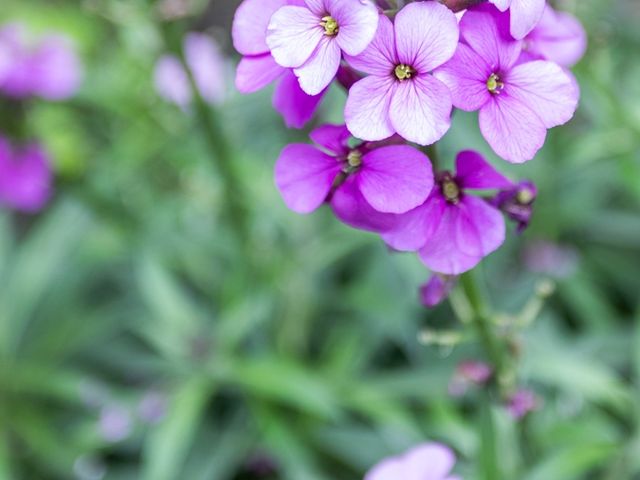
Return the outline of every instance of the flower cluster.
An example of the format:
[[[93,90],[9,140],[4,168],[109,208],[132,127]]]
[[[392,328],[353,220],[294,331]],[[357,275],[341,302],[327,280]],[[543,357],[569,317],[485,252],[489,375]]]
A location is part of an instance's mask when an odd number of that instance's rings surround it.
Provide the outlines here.
[[[45,205],[51,194],[53,176],[47,151],[25,131],[26,124],[25,117],[29,100],[36,98],[52,101],[63,100],[73,95],[79,87],[82,79],[82,69],[78,58],[68,39],[60,35],[48,35],[38,38],[31,36],[21,24],[8,24],[0,29],[0,101],[2,108],[8,108],[12,115],[5,116],[12,119],[9,124],[0,126],[0,204],[24,212],[36,212]]]
[[[283,149],[275,168],[275,182],[288,208],[299,213],[307,214],[328,203],[338,218],[348,225],[377,233],[393,250],[417,252],[422,262],[437,275],[422,289],[423,303],[435,306],[453,285],[455,277],[472,268],[505,242],[505,215],[516,222],[520,232],[528,225],[537,192],[532,182],[515,182],[503,176],[476,151],[461,151],[455,160],[455,171],[439,170],[428,154],[450,128],[453,108],[478,113],[480,132],[494,152],[509,163],[531,161],[544,143],[548,130],[572,119],[579,100],[579,87],[568,69],[582,57],[586,44],[585,33],[576,18],[555,11],[542,0],[428,1],[403,2],[403,8],[392,8],[396,2],[377,0],[244,0],[236,12],[233,28],[234,46],[243,56],[237,70],[236,85],[242,93],[251,93],[276,81],[274,104],[289,127],[301,127],[311,120],[332,82],[348,91],[344,111],[345,125],[322,125],[311,131],[312,144],[292,144]],[[454,3],[456,12],[447,7]]]

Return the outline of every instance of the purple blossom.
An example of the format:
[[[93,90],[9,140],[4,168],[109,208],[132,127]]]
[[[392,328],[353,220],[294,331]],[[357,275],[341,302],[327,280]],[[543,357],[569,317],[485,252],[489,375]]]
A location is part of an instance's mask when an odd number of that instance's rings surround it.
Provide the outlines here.
[[[11,98],[20,99],[32,96],[37,96],[50,100],[61,100],[72,96],[80,86],[83,74],[81,65],[74,48],[69,39],[60,35],[49,35],[36,39],[30,38],[22,25],[16,24],[10,24],[0,29],[0,92]]]
[[[434,74],[450,87],[455,107],[468,111],[479,111],[480,128],[484,137],[497,154],[509,162],[520,163],[532,159],[545,142],[547,129],[560,125],[571,119],[577,107],[579,92],[575,81],[557,64],[547,61],[518,62],[522,49],[522,43],[511,39],[506,26],[508,14],[500,14],[494,7],[487,5],[468,10],[460,22],[461,41],[453,58]]]
[[[283,67],[293,68],[303,91],[310,95],[318,95],[332,82],[338,71],[342,57],[342,52],[349,55],[359,55],[373,39],[378,25],[379,14],[374,4],[368,0],[304,0],[304,5],[287,5],[277,10],[269,22],[266,41],[276,62]]]
[[[457,282],[457,278],[453,276],[435,274],[431,276],[428,282],[420,287],[420,293],[421,303],[428,308],[432,308],[438,305],[447,298],[449,294],[456,284]]]
[[[449,384],[449,392],[451,396],[458,397],[464,395],[471,386],[481,386],[487,383],[493,374],[493,370],[487,363],[479,361],[464,361],[459,364]]]
[[[101,411],[99,421],[99,432],[104,439],[109,442],[118,442],[125,439],[130,435],[132,428],[132,420],[130,412],[125,408],[115,405],[105,406]]]
[[[141,419],[147,423],[154,424],[160,422],[166,415],[168,404],[168,400],[165,394],[154,391],[149,391],[142,398],[138,406],[138,414]]]
[[[397,14],[393,24],[386,16],[381,16],[377,32],[373,41],[363,53],[355,57],[347,56],[350,66],[370,75],[355,84],[350,90],[345,110],[345,118],[348,128],[356,137],[371,141],[384,139],[396,133],[408,140],[423,145],[431,144],[440,139],[450,127],[451,95],[447,86],[431,75],[432,71],[450,59],[456,50],[459,32],[456,17],[449,9],[436,2],[416,2],[408,5]]]
[[[520,419],[526,416],[527,414],[540,408],[540,400],[533,391],[526,389],[521,389],[517,391],[508,399],[506,407],[509,414],[516,420]]]
[[[313,96],[308,95],[301,89],[297,78],[291,69],[284,68],[277,64],[271,54],[266,42],[267,27],[272,15],[283,6],[298,5],[304,5],[303,0],[244,0],[236,12],[232,29],[233,42],[236,49],[243,57],[237,68],[236,79],[236,86],[239,91],[246,94],[258,91],[277,80],[276,88],[273,99],[273,106],[283,117],[287,126],[294,128],[301,128],[312,118],[324,95],[325,91]]]
[[[225,65],[224,58],[218,46],[208,35],[200,33],[190,33],[185,36],[184,43],[185,58],[202,98],[210,104],[220,104],[225,99]],[[192,90],[188,75],[179,59],[171,55],[164,55],[159,59],[154,72],[154,80],[157,91],[162,97],[184,109],[192,102]]]
[[[53,176],[48,155],[42,147],[34,143],[22,146],[13,146],[5,139],[0,136],[0,204],[16,210],[28,213],[34,213],[43,208],[51,197]]]
[[[557,12],[547,5],[539,23],[524,39],[522,57],[528,60],[547,60],[552,61],[563,67],[569,68],[576,64],[584,55],[587,45],[587,37],[584,28],[576,18],[567,12]]]
[[[540,240],[536,240],[526,247],[524,255],[524,261],[528,269],[534,272],[544,274],[559,279],[568,278],[576,272],[579,264],[579,255],[575,248],[565,245],[561,245],[550,241]]]
[[[346,223],[357,228],[378,231],[388,228],[395,215],[409,211],[424,202],[433,187],[433,175],[429,158],[416,149],[406,145],[386,145],[364,144],[351,148],[348,142],[351,136],[345,126],[325,125],[313,131],[311,137],[318,147],[305,144],[295,144],[287,146],[280,155],[275,168],[275,178],[276,184],[287,206],[298,213],[310,213],[319,207],[332,193],[331,204],[336,215]]]
[[[546,4],[546,0],[488,0],[492,3],[501,11],[504,12],[509,8],[510,16],[510,32],[513,37],[517,39],[522,39],[537,25],[541,18]]]
[[[537,195],[537,188],[533,182],[529,181],[522,181],[506,190],[499,192],[492,201],[493,205],[505,213],[509,218],[517,223],[517,229],[518,233],[522,233],[529,225],[533,212],[533,208]]]
[[[457,173],[441,172],[437,177],[437,185],[425,203],[404,215],[398,216],[395,225],[388,231],[383,234],[383,239],[394,249],[404,251],[419,251],[420,260],[432,271],[448,275],[459,275],[476,266],[482,258],[493,252],[504,242],[506,229],[504,219],[500,211],[483,199],[469,194],[467,190],[507,189],[512,186],[512,182],[500,174],[478,153],[471,151],[464,151],[458,155],[456,161]]]
[[[365,480],[460,480],[460,477],[450,474],[456,462],[455,456],[450,447],[437,443],[426,443],[413,448],[403,455],[385,459],[369,471],[365,476]]]

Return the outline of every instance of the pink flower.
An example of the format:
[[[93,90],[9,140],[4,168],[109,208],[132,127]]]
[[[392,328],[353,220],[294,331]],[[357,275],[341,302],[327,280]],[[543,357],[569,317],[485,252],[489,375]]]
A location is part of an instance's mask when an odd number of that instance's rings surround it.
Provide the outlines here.
[[[225,65],[224,58],[217,44],[206,34],[198,33],[190,33],[185,36],[184,43],[184,50],[186,61],[193,75],[196,84],[203,99],[211,104],[220,104],[225,98]],[[155,69],[154,80],[158,93],[167,100],[183,108],[187,107],[192,101],[192,89],[187,73],[179,59],[171,55],[165,55],[159,59]]]
[[[359,81],[350,89],[345,111],[346,124],[354,136],[367,140],[381,140],[397,133],[408,140],[423,145],[431,144],[440,139],[450,127],[451,95],[446,86],[429,73],[450,59],[455,52],[459,33],[456,17],[449,9],[436,2],[416,2],[408,5],[397,14],[394,25],[386,16],[380,17],[379,27],[375,38],[369,47],[357,57],[347,57],[348,64],[370,76]]]
[[[455,463],[455,456],[451,449],[441,444],[435,443],[426,443],[413,448],[403,455],[389,458],[378,464],[366,474],[365,480],[460,480],[458,476],[450,475]]]
[[[273,99],[274,108],[282,115],[288,127],[301,128],[311,119],[324,95],[324,91],[314,96],[307,95],[300,87],[297,78],[291,69],[281,67],[275,61],[266,43],[267,26],[271,17],[279,8],[289,5],[304,5],[303,0],[244,0],[236,12],[232,29],[233,42],[237,51],[244,55],[238,67],[236,77],[236,88],[243,93],[252,93],[262,89],[274,81],[278,81]]]
[[[51,197],[52,183],[53,177],[48,156],[44,150],[37,144],[32,144],[21,147],[12,147],[8,141],[0,136],[0,204],[16,210],[28,213],[34,213],[43,208]]]
[[[508,400],[506,407],[508,412],[514,419],[519,420],[526,416],[527,414],[540,408],[541,402],[537,395],[533,391],[526,389],[520,389],[513,394]]]
[[[579,92],[574,80],[557,64],[546,61],[534,61],[517,64],[523,45],[510,37],[505,25],[508,15],[500,14],[492,5],[469,10],[460,22],[461,41],[453,58],[434,74],[450,87],[455,107],[468,111],[479,111],[480,128],[484,137],[497,154],[509,162],[520,163],[532,159],[545,142],[547,129],[563,124],[572,118],[578,104]]]
[[[413,147],[402,145],[377,146],[364,144],[351,148],[348,144],[350,135],[345,126],[325,125],[313,131],[310,136],[319,147],[305,144],[295,144],[287,146],[280,155],[275,168],[275,178],[276,184],[287,206],[298,213],[310,213],[326,201],[333,191],[331,203],[336,215],[346,223],[355,227],[377,231],[386,228],[396,214],[407,212],[424,202],[433,187],[433,175],[429,158]]]
[[[512,36],[517,39],[523,39],[539,22],[546,4],[546,0],[488,0],[492,3],[501,11],[505,12],[508,8],[510,12],[510,31]]]
[[[438,305],[447,298],[449,294],[457,283],[457,278],[453,276],[435,274],[431,276],[428,282],[420,287],[420,298],[423,305],[428,308],[432,308]]]
[[[460,397],[466,394],[470,387],[475,386],[482,386],[488,382],[493,374],[492,368],[485,362],[470,360],[459,363],[449,385],[448,391],[450,395],[454,397]]]
[[[503,189],[512,186],[511,182],[491,167],[480,154],[472,151],[464,151],[459,154],[456,160],[457,173],[442,172],[437,179],[437,185],[425,203],[413,210],[399,217],[395,225],[387,232],[383,233],[383,239],[394,249],[406,251],[418,251],[422,262],[432,271],[448,275],[458,275],[476,266],[482,258],[493,252],[504,242],[506,229],[504,219],[500,212],[483,199],[468,194],[467,190]]]
[[[322,92],[333,80],[339,68],[343,52],[349,55],[359,55],[373,39],[378,25],[379,14],[374,4],[368,0],[306,0],[303,6],[290,5],[280,8],[271,18],[268,28],[266,41],[276,62],[283,67],[293,68],[303,90],[310,95],[316,95]]]
[[[552,61],[563,67],[569,68],[576,64],[586,52],[587,42],[586,32],[578,20],[570,14],[565,12],[557,12],[547,5],[540,21],[536,27],[525,37],[522,56],[528,60],[547,60]]]

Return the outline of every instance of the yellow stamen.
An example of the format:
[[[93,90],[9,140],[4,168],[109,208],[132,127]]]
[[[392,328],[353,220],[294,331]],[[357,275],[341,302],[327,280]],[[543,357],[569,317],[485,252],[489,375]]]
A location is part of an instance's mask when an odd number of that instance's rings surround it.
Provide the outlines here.
[[[333,17],[329,16],[324,16],[320,24],[325,30],[325,35],[330,36],[334,36],[338,34],[339,30],[339,25],[337,21]]]
[[[528,188],[524,188],[520,190],[519,190],[517,194],[517,202],[523,205],[527,205],[531,203],[534,199],[535,198],[533,192]]]
[[[395,67],[394,73],[396,77],[398,80],[402,81],[406,79],[410,79],[415,72],[415,70],[411,67],[407,65],[403,64],[400,64]]]
[[[360,167],[362,163],[362,154],[358,151],[357,150],[353,150],[348,154],[347,159],[347,160],[349,167],[354,168]]]
[[[442,182],[442,192],[446,199],[448,201],[452,203],[458,203],[460,195],[460,190],[458,186],[452,179],[447,179]]]
[[[498,75],[493,72],[487,80],[487,89],[493,94],[500,94],[504,87],[504,83],[503,83]]]

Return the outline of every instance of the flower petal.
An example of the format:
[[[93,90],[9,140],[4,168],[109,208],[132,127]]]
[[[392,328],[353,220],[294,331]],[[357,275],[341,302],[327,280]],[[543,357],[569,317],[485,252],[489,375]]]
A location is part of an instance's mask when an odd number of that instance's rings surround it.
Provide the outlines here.
[[[242,58],[237,68],[236,75],[236,88],[242,93],[246,94],[255,92],[267,86],[284,73],[287,70],[277,64],[271,55],[269,53],[259,56],[248,56]]]
[[[389,112],[393,89],[396,83],[390,76],[382,77],[372,75],[356,82],[350,89],[345,109],[345,117],[346,125],[354,136],[361,139],[371,141],[384,140],[395,133],[389,118]]]
[[[378,22],[380,16],[374,4],[368,1],[363,2],[359,0],[327,0],[327,4],[330,15],[336,20],[339,26],[339,32],[336,38],[339,45],[344,52],[350,55],[357,55],[366,49],[373,39],[376,33]]]
[[[302,144],[293,144],[285,147],[275,165],[275,183],[283,198],[286,205],[295,212],[305,214],[314,211],[326,200],[334,181],[340,170],[340,164],[332,157],[322,152],[310,145]]]
[[[418,446],[409,451],[405,456],[406,467],[408,472],[412,472],[407,480],[439,480],[444,478],[453,469],[456,459],[452,450],[444,445],[436,443],[428,443]]]
[[[362,72],[383,77],[390,77],[393,69],[398,62],[395,44],[394,27],[390,19],[382,14],[379,19],[378,28],[374,38],[367,48],[363,52],[356,56],[344,55],[347,61],[351,67]]]
[[[578,105],[579,93],[572,79],[561,67],[554,63],[546,61],[534,61],[515,66],[507,75],[504,93],[517,99],[538,115],[548,129],[565,123],[572,118]]]
[[[351,137],[351,135],[345,125],[323,125],[311,131],[310,136],[314,143],[315,143],[328,151],[337,155],[344,155],[349,152],[348,141]]]
[[[512,0],[510,11],[511,23],[510,27],[511,35],[517,39],[523,39],[528,33],[532,31],[539,22],[545,8],[546,0]]]
[[[316,95],[323,91],[332,81],[335,77],[340,65],[341,57],[340,47],[333,37],[325,36],[321,40],[316,50],[305,64],[294,70],[299,79],[300,85],[303,91],[310,95]]]
[[[302,66],[313,54],[324,35],[318,17],[305,7],[291,6],[286,6],[279,9],[271,18],[267,31],[266,41],[276,62],[281,66],[293,68]]]
[[[489,100],[491,95],[487,87],[487,81],[493,71],[484,59],[467,45],[460,43],[453,58],[441,67],[434,71],[434,76],[448,86],[451,92],[453,105],[457,108],[467,111],[477,111]]]
[[[459,32],[457,19],[451,10],[437,2],[416,2],[408,5],[398,12],[395,19],[395,34],[398,57],[401,63],[411,66],[420,73],[428,73],[448,60],[452,57],[458,44]]]
[[[312,119],[320,104],[324,97],[325,91],[317,95],[313,96],[308,95],[301,89],[297,78],[291,69],[286,69],[281,81],[277,84],[273,98],[273,106],[282,116],[288,128],[302,128]]]
[[[378,212],[365,200],[358,187],[353,176],[350,176],[335,192],[331,201],[331,205],[336,216],[343,222],[355,228],[379,233],[386,231],[393,226],[396,216],[393,214]]]
[[[446,206],[446,202],[439,192],[434,191],[424,204],[402,215],[398,215],[396,220],[392,227],[386,232],[382,234],[382,238],[389,247],[399,251],[416,251],[422,248],[438,227],[443,216]]]
[[[456,182],[464,189],[507,189],[512,188],[514,184],[491,166],[483,156],[474,151],[464,151],[459,153],[456,159]]]
[[[380,212],[402,214],[422,204],[428,197],[433,187],[433,172],[429,158],[417,149],[406,145],[397,145],[378,148],[366,154],[362,160],[362,167],[356,175],[356,182],[363,196],[374,209]]]
[[[450,91],[447,86],[432,76],[428,74],[417,76],[409,80],[397,82],[390,105],[389,117],[395,131],[407,140],[423,145],[429,145],[440,139],[450,128],[452,104]]]
[[[482,134],[494,151],[502,158],[512,163],[522,163],[532,159],[540,148],[544,145],[546,137],[546,128],[537,115],[517,99],[500,94],[499,98],[493,98],[481,108],[479,115],[479,123]]]
[[[288,4],[287,0],[244,0],[237,9],[234,18],[232,28],[232,33],[233,43],[236,50],[243,55],[259,55],[269,52],[269,48],[266,43],[266,34],[268,25],[272,15],[280,8]]]

